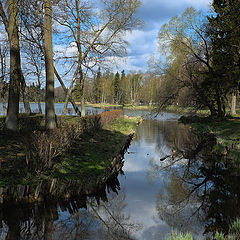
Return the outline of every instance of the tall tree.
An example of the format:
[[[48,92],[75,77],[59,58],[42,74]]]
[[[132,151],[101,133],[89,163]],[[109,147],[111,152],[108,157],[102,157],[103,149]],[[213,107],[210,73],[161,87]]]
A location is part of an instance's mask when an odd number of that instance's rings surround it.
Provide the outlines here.
[[[52,4],[51,0],[44,0],[44,8],[45,12],[44,21],[44,42],[45,58],[46,80],[46,92],[45,111],[45,115],[46,129],[50,130],[56,128],[55,108],[54,89],[54,72],[53,57],[52,36]]]
[[[7,95],[8,85],[5,79],[6,75],[6,70],[7,64],[6,66],[7,56],[8,49],[7,45],[7,41],[1,41],[0,44],[0,102],[2,102],[3,106],[3,111],[5,116],[7,113],[7,105],[6,107]]]
[[[80,81],[83,100],[80,102],[84,103],[84,82],[86,74],[86,71],[94,69],[96,65],[103,61],[107,57],[116,55],[118,56],[122,56],[126,54],[126,43],[123,38],[123,34],[125,31],[133,29],[133,27],[140,26],[140,22],[135,15],[136,11],[140,6],[140,0],[123,0],[119,1],[115,0],[107,0],[102,2],[103,7],[99,14],[94,11],[93,2],[89,1],[81,1],[77,0],[73,1],[67,0],[63,0],[59,13],[56,19],[61,25],[68,29],[68,33],[67,35],[71,41],[71,45],[74,40],[74,45],[76,49],[75,53],[71,58],[76,60],[74,64],[76,70],[74,71],[72,81],[66,99],[66,103],[71,94],[75,82],[79,77]]]
[[[8,35],[10,46],[10,77],[9,92],[8,105],[6,121],[6,128],[10,130],[16,131],[18,128],[19,101],[20,93],[21,71],[20,54],[20,50],[18,30],[18,0],[8,0],[7,4],[8,6],[8,20],[6,16],[1,1],[0,4],[0,13],[6,29]]]
[[[126,91],[126,87],[125,82],[126,84],[126,77],[125,72],[123,69],[121,73],[120,88],[120,103],[122,104],[126,103],[126,93],[127,95]]]
[[[96,77],[94,80],[93,85],[93,91],[95,102],[98,103],[101,101],[101,76],[102,78],[100,68],[99,66]]]
[[[119,104],[120,90],[120,76],[118,72],[115,74],[114,83],[113,81],[114,95],[114,102],[115,104]]]
[[[209,20],[210,28],[209,33],[212,40],[212,63],[214,70],[215,81],[216,81],[218,85],[222,86],[223,96],[223,100],[219,103],[220,105],[222,101],[223,108],[226,101],[226,96],[229,92],[232,96],[232,103],[231,112],[234,113],[235,111],[236,99],[236,94],[238,90],[239,86],[240,78],[240,37],[240,1],[226,0],[213,0],[213,7],[215,11],[214,15],[208,18]]]

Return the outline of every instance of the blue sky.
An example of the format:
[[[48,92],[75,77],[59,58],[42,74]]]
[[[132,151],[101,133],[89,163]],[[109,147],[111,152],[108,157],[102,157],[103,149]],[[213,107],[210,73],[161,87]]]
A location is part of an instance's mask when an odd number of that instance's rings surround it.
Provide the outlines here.
[[[138,12],[138,16],[144,21],[145,25],[143,29],[134,30],[130,33],[126,33],[126,39],[129,43],[128,50],[128,57],[123,59],[117,66],[117,70],[121,71],[123,68],[127,72],[132,70],[137,71],[141,70],[144,73],[147,69],[147,62],[150,56],[158,53],[157,40],[157,36],[161,25],[169,21],[172,17],[177,15],[183,13],[185,9],[189,7],[193,7],[198,10],[202,10],[206,12],[210,10],[210,6],[211,0],[142,0],[142,5]]]

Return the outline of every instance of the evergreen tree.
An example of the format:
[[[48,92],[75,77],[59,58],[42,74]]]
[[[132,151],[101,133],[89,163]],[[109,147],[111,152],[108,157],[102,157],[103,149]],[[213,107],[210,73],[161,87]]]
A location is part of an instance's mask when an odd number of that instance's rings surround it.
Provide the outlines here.
[[[93,89],[93,94],[95,102],[98,103],[101,101],[101,75],[100,66],[98,69],[97,75],[94,81],[93,86],[94,84]]]
[[[239,86],[240,66],[240,21],[240,1],[226,0],[214,0],[213,5],[216,15],[209,18],[210,29],[209,33],[211,38],[212,44],[212,65],[213,71],[208,74],[207,81],[216,91],[216,103],[218,111],[218,115],[222,116],[225,115],[225,110],[226,100],[227,94],[231,93],[237,90]]]
[[[79,102],[81,101],[81,85],[80,80],[79,78],[76,82],[73,92],[73,97],[74,101]]]
[[[119,103],[120,91],[120,76],[118,72],[115,74],[115,76],[113,85],[114,89],[114,103],[118,104]]]

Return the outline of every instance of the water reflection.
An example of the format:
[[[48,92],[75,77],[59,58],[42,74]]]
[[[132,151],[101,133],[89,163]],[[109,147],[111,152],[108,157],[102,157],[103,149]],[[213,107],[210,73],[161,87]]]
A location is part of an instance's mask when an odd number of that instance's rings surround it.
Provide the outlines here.
[[[87,239],[131,239],[131,233],[140,229],[140,225],[136,223],[130,222],[128,215],[124,214],[124,209],[126,206],[125,198],[126,194],[124,190],[119,191],[119,183],[117,174],[110,178],[105,185],[99,187],[99,188],[95,195],[91,197],[82,196],[66,201],[50,201],[32,205],[33,204],[27,204],[19,206],[11,205],[6,205],[1,208],[0,213],[0,239],[5,240],[32,239],[47,240],[62,239],[60,240]],[[107,191],[112,192],[107,195]]]
[[[139,126],[136,136],[133,141],[125,156],[124,175],[116,175],[103,186],[98,189],[92,198],[82,197],[75,198],[70,201],[47,202],[40,204],[24,206],[20,208],[6,207],[0,210],[0,239],[110,239],[145,239],[149,240],[156,239],[162,239],[174,229],[178,231],[191,232],[195,239],[203,239],[217,230],[227,232],[228,226],[235,218],[240,216],[240,180],[239,167],[234,160],[230,150],[217,151],[215,138],[211,135],[200,137],[193,135],[190,128],[172,120],[165,121],[153,120],[146,120]],[[171,115],[166,114],[167,118]]]
[[[199,138],[188,133],[185,137],[178,137],[171,134],[171,130],[166,136],[171,146],[171,154],[161,159],[163,161],[161,165],[151,162],[152,172],[151,176],[164,175],[164,187],[160,189],[157,198],[157,209],[159,218],[164,220],[167,224],[180,231],[191,232],[202,239],[199,234],[203,230],[202,234],[210,235],[216,231],[221,231],[227,233],[228,227],[236,218],[240,216],[240,188],[239,183],[240,179],[239,172],[239,166],[227,155],[225,151],[221,153],[216,151],[216,140],[213,135],[207,135]]]

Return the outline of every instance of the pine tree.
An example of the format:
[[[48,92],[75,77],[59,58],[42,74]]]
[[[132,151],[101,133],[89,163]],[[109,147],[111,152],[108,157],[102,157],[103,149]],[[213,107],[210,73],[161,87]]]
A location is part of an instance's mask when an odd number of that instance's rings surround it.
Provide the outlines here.
[[[114,83],[114,103],[117,104],[119,103],[120,91],[120,76],[118,72],[115,74]]]
[[[93,86],[94,84],[93,89],[93,93],[94,99],[96,103],[99,103],[101,99],[101,75],[100,66],[98,69],[97,75],[94,81]]]

